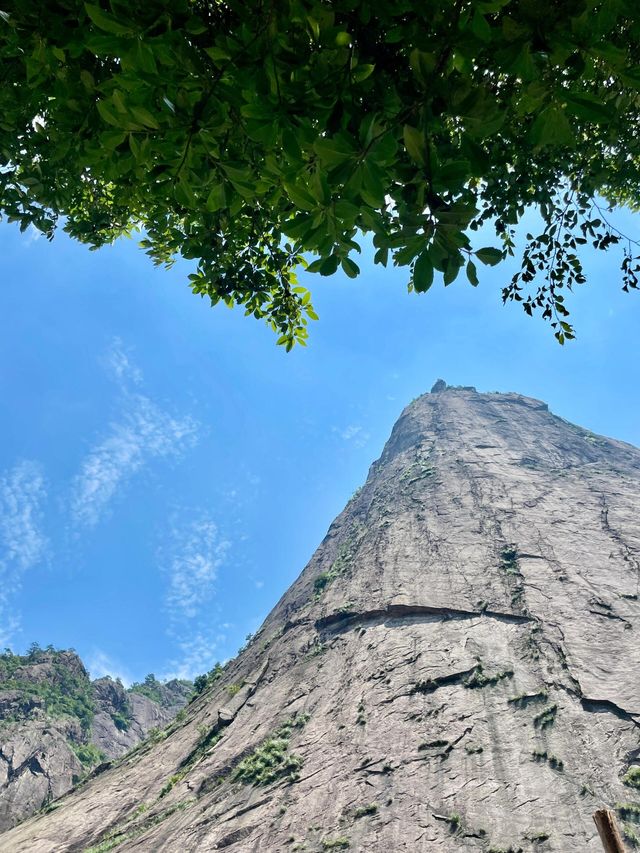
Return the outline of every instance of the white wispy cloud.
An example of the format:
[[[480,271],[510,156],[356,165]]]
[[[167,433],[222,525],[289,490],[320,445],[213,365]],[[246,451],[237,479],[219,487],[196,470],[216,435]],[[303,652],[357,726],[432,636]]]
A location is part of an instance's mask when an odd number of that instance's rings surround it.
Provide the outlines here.
[[[147,397],[140,395],[127,397],[126,406],[119,420],[111,424],[107,435],[90,450],[72,484],[71,511],[72,518],[78,526],[94,526],[101,518],[118,491],[146,464],[154,458],[174,456],[178,455],[197,441],[198,424],[192,417],[174,417],[161,409]]]
[[[370,434],[360,425],[355,424],[351,424],[343,428],[332,427],[332,432],[338,435],[343,441],[352,442],[357,448],[361,448],[365,446],[370,438]]]
[[[102,361],[105,368],[115,381],[122,385],[124,385],[130,382],[136,385],[140,384],[144,378],[141,369],[134,363],[132,356],[132,351],[130,347],[126,347],[121,338],[114,337]]]
[[[170,559],[167,567],[169,582],[166,597],[166,607],[173,622],[193,619],[213,597],[218,570],[225,558],[230,545],[229,541],[221,537],[216,524],[212,519],[205,515],[189,521],[183,528],[173,527],[174,542]]]
[[[0,646],[6,645],[17,630],[19,623],[19,616],[13,606],[13,598],[20,589],[24,573],[42,560],[45,554],[48,542],[42,531],[42,506],[47,496],[45,481],[41,466],[34,461],[22,460],[0,476]]]
[[[176,651],[173,659],[168,664],[165,677],[191,678],[210,669],[219,658],[226,639],[225,626],[217,623],[215,601],[217,573],[225,561],[232,543],[221,534],[213,518],[209,514],[183,511],[174,515],[169,526],[170,541],[161,555],[160,561],[166,578],[165,608],[168,618],[167,634],[172,638]]]
[[[120,339],[114,339],[103,361],[105,368],[117,382],[121,392],[119,417],[113,420],[104,434],[87,453],[71,485],[70,513],[75,526],[88,527],[95,526],[107,511],[113,499],[142,468],[156,458],[178,456],[195,444],[198,438],[199,423],[190,416],[175,416],[164,410],[144,393],[129,391],[131,385],[139,386],[142,382],[142,373],[135,365]]]
[[[95,679],[109,676],[114,679],[119,679],[125,687],[129,687],[133,681],[128,669],[105,652],[99,649],[94,649],[85,661],[85,665],[90,675],[91,679]]]
[[[162,678],[167,680],[173,678],[193,680],[196,676],[208,672],[218,662],[224,663],[223,650],[227,640],[227,636],[223,631],[215,628],[196,630],[191,636],[181,639],[177,644],[177,656],[169,662],[166,671],[162,674]]]

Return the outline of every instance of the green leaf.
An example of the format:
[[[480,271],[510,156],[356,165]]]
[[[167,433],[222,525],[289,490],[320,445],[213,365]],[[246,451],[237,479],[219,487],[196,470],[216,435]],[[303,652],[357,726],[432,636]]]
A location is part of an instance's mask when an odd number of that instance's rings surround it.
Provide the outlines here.
[[[313,273],[320,272],[322,266],[325,260],[324,258],[319,258],[307,265],[306,270],[309,273]]]
[[[444,273],[443,280],[444,285],[447,286],[451,284],[457,278],[462,264],[460,263],[461,259],[459,255],[451,255],[448,259]]]
[[[492,114],[483,116],[479,118],[470,118],[467,122],[467,131],[470,136],[480,139],[486,139],[492,136],[501,129],[505,121],[506,113],[493,111]]]
[[[342,165],[347,162],[353,157],[355,152],[353,147],[344,140],[339,138],[334,137],[332,138],[320,138],[314,144],[314,149],[318,155],[322,164],[329,169]]]
[[[374,263],[378,263],[383,265],[385,267],[387,266],[388,260],[389,249],[386,247],[380,247],[376,252],[374,258]]]
[[[180,180],[175,184],[174,191],[174,195],[177,201],[183,206],[189,208],[196,208],[196,198],[192,188],[186,180]]]
[[[273,119],[273,111],[271,107],[268,103],[257,101],[243,104],[240,109],[241,115],[247,118],[250,118],[262,120]]]
[[[98,28],[106,32],[117,35],[126,36],[131,36],[135,33],[132,28],[126,25],[120,23],[112,16],[103,11],[99,6],[85,3],[85,9],[89,17]]]
[[[336,272],[339,263],[339,259],[337,255],[330,255],[330,256],[322,260],[319,271],[322,276],[328,276],[332,275]]]
[[[133,133],[128,133],[128,139],[129,145],[131,152],[136,160],[140,160],[140,146]]]
[[[342,221],[346,221],[349,225],[353,224],[360,213],[360,207],[346,199],[341,199],[335,202],[334,209],[336,217]]]
[[[477,272],[475,264],[471,261],[469,261],[466,266],[466,274],[469,281],[472,286],[476,287],[479,283]]]
[[[423,84],[427,83],[436,66],[437,58],[434,53],[426,53],[415,48],[411,51],[409,59],[411,68],[416,76]]]
[[[360,274],[360,269],[357,264],[347,257],[342,259],[341,265],[343,270],[348,277],[352,279],[356,278]]]
[[[516,21],[513,17],[505,16],[502,20],[502,30],[506,40],[509,41],[513,41],[518,40],[529,34],[530,30],[526,23]]]
[[[602,102],[602,100],[588,94],[575,95],[568,92],[565,96],[567,103],[567,111],[579,118],[588,121],[598,123],[610,123],[615,117],[615,108],[611,105]]]
[[[414,263],[412,279],[413,286],[416,292],[427,292],[433,283],[434,273],[434,269],[432,261],[430,257],[429,249],[425,249],[418,257]]]
[[[226,196],[224,183],[218,181],[212,188],[207,198],[206,205],[208,211],[215,212],[225,207],[226,205]]]
[[[310,16],[305,16],[310,29],[316,41],[319,40],[320,34],[320,26],[317,20]]]
[[[253,140],[262,143],[265,147],[270,148],[274,145],[278,137],[278,128],[276,122],[272,121],[265,122],[247,121],[246,125],[247,131],[247,135]]]
[[[142,40],[138,40],[136,44],[136,50],[135,57],[137,65],[143,70],[141,71],[151,74],[157,74],[158,69],[153,51],[149,45]]]
[[[316,209],[317,203],[309,191],[298,184],[284,182],[284,187],[285,191],[295,206],[300,209],[310,211]]]
[[[129,110],[136,120],[145,127],[155,129],[159,129],[160,126],[151,112],[147,109],[139,105],[129,105]]]
[[[503,260],[503,252],[499,249],[492,247],[487,247],[479,249],[475,253],[476,256],[484,265],[495,266]]]
[[[90,72],[84,69],[80,73],[80,79],[83,84],[88,91],[92,91],[94,89],[95,83],[94,79]]]
[[[190,34],[196,35],[208,32],[208,27],[198,18],[194,16],[188,19],[184,25],[185,30]]]
[[[130,135],[121,129],[117,130],[107,130],[100,133],[99,139],[101,148],[111,153]]]
[[[370,151],[370,158],[382,165],[394,163],[396,158],[397,144],[396,140],[390,131],[377,140],[373,145]]]
[[[416,128],[405,123],[403,130],[403,136],[405,147],[412,160],[420,165],[424,166],[426,161],[426,146],[424,134]]]
[[[116,114],[113,109],[110,101],[98,100],[96,103],[97,110],[103,120],[112,125],[118,127],[122,127],[122,118]]]
[[[542,146],[567,145],[575,145],[574,133],[564,111],[555,105],[546,108],[541,112],[532,125],[529,135],[530,142],[535,145]]]
[[[327,205],[331,200],[331,193],[325,173],[320,170],[313,173],[309,182],[309,190],[314,199],[320,204]]]
[[[301,240],[304,244],[306,235],[312,230],[312,217],[307,213],[299,214],[288,220],[283,224],[282,228],[285,234],[295,240]]]
[[[361,195],[366,202],[374,207],[378,207],[383,204],[385,196],[385,185],[383,179],[383,172],[372,160],[366,159],[362,165],[362,184]]]
[[[351,75],[354,82],[361,82],[368,78],[372,74],[375,69],[375,65],[371,64],[362,64],[357,66],[352,70]]]
[[[472,175],[470,162],[466,160],[455,160],[450,162],[445,161],[438,169],[434,179],[438,184],[447,187],[458,187],[464,184]]]
[[[623,67],[628,62],[628,54],[626,48],[617,47],[610,41],[606,41],[598,44],[592,48],[592,52],[596,55],[606,60],[614,68],[618,69]]]
[[[215,61],[225,61],[231,59],[229,52],[225,49],[218,46],[213,46],[211,47],[205,48],[205,52]]]
[[[534,81],[538,73],[537,67],[531,54],[529,45],[525,44],[509,69],[514,72],[524,81]]]
[[[438,210],[437,215],[440,222],[456,226],[460,228],[466,228],[471,220],[478,214],[478,210],[475,204],[470,204],[462,202],[455,202],[446,207],[446,209]]]
[[[471,27],[472,31],[477,38],[484,42],[490,41],[491,37],[491,28],[485,17],[477,10],[476,10],[473,17]]]

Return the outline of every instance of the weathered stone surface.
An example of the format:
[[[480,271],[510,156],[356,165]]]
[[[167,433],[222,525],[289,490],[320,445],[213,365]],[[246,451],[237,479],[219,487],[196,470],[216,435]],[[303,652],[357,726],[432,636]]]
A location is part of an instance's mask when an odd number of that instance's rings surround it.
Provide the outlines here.
[[[551,415],[543,403],[513,394],[486,395],[450,387],[418,399],[404,411],[364,487],[336,520],[309,565],[276,606],[248,648],[226,667],[222,678],[187,708],[186,719],[155,746],[147,745],[63,798],[55,812],[29,820],[0,837],[0,851],[39,853],[86,850],[110,837],[117,851],[317,851],[346,848],[361,851],[553,851],[559,853],[602,853],[592,815],[596,808],[630,804],[621,815],[640,815],[640,792],[622,781],[629,769],[640,762],[639,630],[640,600],[640,450],[594,435]],[[250,771],[263,780],[267,771],[275,771],[266,785],[247,784]],[[634,823],[626,821],[629,845]]]
[[[69,742],[70,737],[78,734],[72,723],[70,732],[63,724],[58,726],[45,722],[31,720],[10,725],[3,734],[0,749],[0,827],[7,828],[38,810],[44,803],[59,797],[71,788],[83,773],[83,768]]]
[[[92,722],[91,742],[102,751],[107,759],[119,758],[147,736],[148,732],[154,728],[162,728],[170,722],[181,707],[185,704],[186,696],[176,706],[162,707],[148,697],[135,692],[127,692],[121,684],[107,677],[92,682],[97,710]],[[117,719],[127,719],[126,728],[117,724]]]

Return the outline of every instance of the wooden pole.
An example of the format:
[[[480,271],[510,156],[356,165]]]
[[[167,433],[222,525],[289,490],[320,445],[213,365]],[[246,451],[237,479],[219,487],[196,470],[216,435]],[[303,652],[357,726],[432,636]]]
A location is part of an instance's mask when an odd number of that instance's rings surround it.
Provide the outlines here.
[[[594,813],[593,818],[602,842],[605,853],[625,853],[625,847],[617,827],[614,813],[610,810],[602,809]]]

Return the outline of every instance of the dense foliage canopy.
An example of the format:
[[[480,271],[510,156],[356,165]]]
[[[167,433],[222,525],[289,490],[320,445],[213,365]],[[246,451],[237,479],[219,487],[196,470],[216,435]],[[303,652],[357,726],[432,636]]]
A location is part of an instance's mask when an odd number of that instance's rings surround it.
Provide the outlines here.
[[[477,262],[494,265],[515,252],[515,227],[530,206],[542,215],[540,233],[527,234],[521,268],[501,294],[550,319],[560,343],[571,336],[564,291],[585,278],[578,252],[588,242],[601,249],[622,242],[622,286],[636,288],[639,267],[631,245],[605,219],[608,203],[640,204],[640,137],[637,132],[640,100],[640,8],[635,0],[220,0],[4,0],[0,23],[0,209],[8,219],[52,235],[60,216],[68,233],[95,248],[139,227],[144,248],[156,263],[169,265],[176,256],[197,260],[197,271],[190,275],[192,291],[267,319],[287,347],[306,338],[306,319],[315,317],[308,292],[295,281],[299,264],[326,276],[340,269],[355,278],[361,233],[372,235],[376,263],[406,266],[410,289],[428,291],[437,270],[451,284],[463,268],[471,285],[478,284]],[[496,231],[498,247],[479,248],[472,234],[487,223]]]

